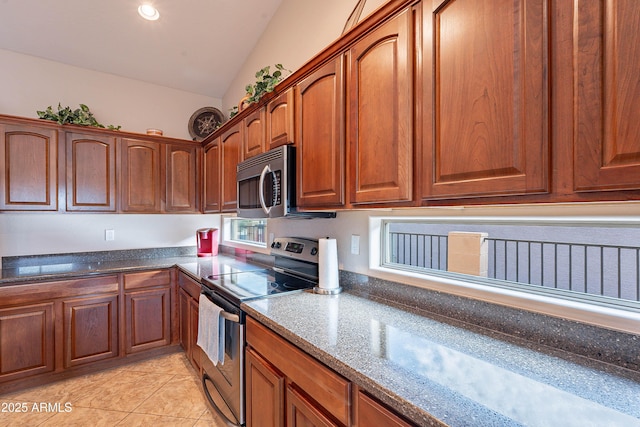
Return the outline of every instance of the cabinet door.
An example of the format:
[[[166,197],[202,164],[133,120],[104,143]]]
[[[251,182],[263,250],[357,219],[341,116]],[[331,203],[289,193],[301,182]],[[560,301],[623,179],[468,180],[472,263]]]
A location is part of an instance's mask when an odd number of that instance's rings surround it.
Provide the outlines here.
[[[103,296],[64,301],[64,342],[65,346],[64,353],[65,368],[118,356],[118,327],[117,318],[118,308],[118,295]]]
[[[356,421],[355,426],[358,427],[376,426],[377,427],[409,427],[412,425],[402,419],[391,411],[375,400],[358,390],[356,404]]]
[[[170,344],[170,288],[161,288],[125,293],[126,329],[126,353],[132,353]]]
[[[330,419],[304,395],[290,385],[287,388],[286,400],[287,404],[287,427],[337,427],[341,426]],[[379,424],[371,424],[376,426]]]
[[[196,370],[200,370],[200,362],[201,352],[200,348],[197,344],[199,305],[198,300],[190,296],[183,288],[178,289],[178,312],[179,334],[179,341],[184,350],[188,358]]]
[[[285,383],[285,377],[258,355],[256,352],[249,348],[246,352],[246,423],[247,427],[279,427],[284,425]]]
[[[204,155],[203,188],[203,212],[210,213],[220,212],[221,208],[221,143],[219,137],[206,146],[203,151]]]
[[[640,189],[640,122],[637,118],[640,107],[640,86],[638,82],[638,71],[640,67],[640,35],[637,30],[640,26],[640,15],[638,11],[638,2],[633,0],[597,1],[579,0],[575,9],[574,48],[575,56],[574,95],[575,116],[574,143],[574,187],[576,191],[586,191],[632,189]],[[567,118],[567,124],[571,124],[571,118]]]
[[[237,165],[242,159],[242,126],[239,124],[230,129],[221,136],[221,145],[222,149],[221,154],[222,173],[221,196],[221,208],[223,212],[236,211],[237,207],[237,196],[236,169]]]
[[[199,210],[197,202],[198,193],[197,188],[197,170],[199,150],[197,146],[193,145],[188,145],[166,144],[165,168],[164,166],[166,189],[166,201],[165,210],[168,212],[196,212]]]
[[[184,289],[180,288],[178,290],[178,317],[179,339],[180,344],[189,358],[192,344],[191,336],[190,305],[191,297]]]
[[[295,142],[294,139],[294,90],[291,88],[282,93],[268,103],[266,110],[267,136],[266,141],[269,149]]]
[[[340,56],[318,69],[298,84],[296,90],[296,132],[298,176],[297,205],[304,208],[327,208],[344,206],[345,200],[344,182],[345,178],[344,111],[343,56]]]
[[[246,159],[261,153],[264,152],[266,128],[265,112],[265,108],[260,108],[246,117],[243,122],[244,129],[243,140],[243,158]]]
[[[58,192],[58,131],[50,128],[24,125],[0,123],[0,177],[0,210],[32,210],[53,211],[57,210]]]
[[[53,303],[31,305],[15,308],[0,309],[0,382],[11,380],[54,370],[54,330]]]
[[[196,370],[200,372],[201,363],[201,359],[203,352],[201,348],[197,345],[197,341],[199,317],[199,303],[197,299],[191,298],[189,302],[189,316],[188,320],[190,323],[189,334],[190,346],[190,350],[188,354],[189,359]]]
[[[67,133],[66,138],[66,153],[67,211],[108,211],[112,212],[116,210],[116,139],[112,137],[103,137],[73,133]]]
[[[349,135],[348,140],[350,157],[348,165],[352,203],[403,202],[412,200],[413,154],[413,123],[412,46],[412,14],[406,10],[366,36],[349,50],[350,72],[348,83],[349,91]]]
[[[161,208],[160,152],[160,144],[130,139],[122,139],[121,146],[121,162],[120,167],[121,189],[120,193],[122,210],[126,212],[160,212]]]
[[[424,6],[422,67],[424,100],[423,104],[423,195],[426,199],[470,197],[548,192],[549,183],[549,152],[548,129],[549,101],[548,78],[549,24],[552,14],[547,11],[548,0],[451,0],[447,2],[434,2],[434,11],[430,14],[428,7]]]

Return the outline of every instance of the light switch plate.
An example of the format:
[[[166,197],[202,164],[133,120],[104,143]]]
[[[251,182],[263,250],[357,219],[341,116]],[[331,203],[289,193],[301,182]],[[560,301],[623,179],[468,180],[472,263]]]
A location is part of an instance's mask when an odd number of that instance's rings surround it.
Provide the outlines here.
[[[351,254],[355,255],[359,255],[360,251],[360,236],[358,235],[351,235]]]
[[[105,240],[108,241],[114,241],[115,239],[115,230],[113,229],[106,229],[105,232]]]

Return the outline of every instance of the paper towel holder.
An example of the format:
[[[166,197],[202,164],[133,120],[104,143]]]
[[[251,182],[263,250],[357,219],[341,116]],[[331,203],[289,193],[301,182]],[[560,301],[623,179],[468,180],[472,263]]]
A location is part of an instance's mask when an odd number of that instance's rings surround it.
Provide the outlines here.
[[[339,287],[331,289],[321,288],[317,286],[313,288],[313,293],[325,295],[334,295],[338,294],[342,291],[342,287]]]

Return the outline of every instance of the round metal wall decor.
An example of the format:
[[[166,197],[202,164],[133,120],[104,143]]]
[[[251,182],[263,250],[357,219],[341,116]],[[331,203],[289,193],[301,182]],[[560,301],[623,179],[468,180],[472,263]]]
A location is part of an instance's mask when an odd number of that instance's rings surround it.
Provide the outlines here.
[[[224,122],[224,115],[219,109],[212,107],[203,107],[194,112],[189,120],[188,127],[189,132],[194,141],[201,141],[211,134],[218,126]]]

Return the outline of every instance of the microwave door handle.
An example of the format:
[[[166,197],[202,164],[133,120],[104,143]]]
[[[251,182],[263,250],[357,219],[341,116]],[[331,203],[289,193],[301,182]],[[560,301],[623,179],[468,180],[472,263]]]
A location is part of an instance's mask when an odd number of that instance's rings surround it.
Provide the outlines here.
[[[266,165],[260,175],[259,186],[259,198],[260,204],[265,214],[269,215],[271,208],[266,206],[264,194],[264,182],[266,174],[271,172],[270,166]]]

